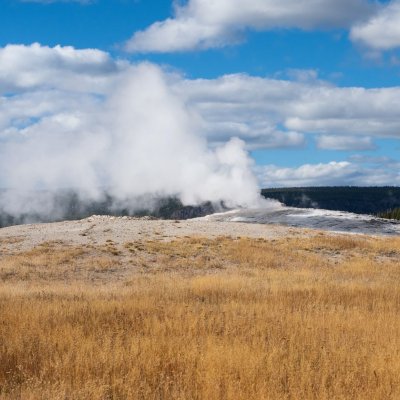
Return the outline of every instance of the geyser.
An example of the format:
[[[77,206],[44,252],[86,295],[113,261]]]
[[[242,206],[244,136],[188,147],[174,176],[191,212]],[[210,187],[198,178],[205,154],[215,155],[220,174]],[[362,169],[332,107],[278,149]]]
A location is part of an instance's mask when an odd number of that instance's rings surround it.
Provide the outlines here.
[[[201,118],[187,107],[174,92],[172,84],[175,76],[150,63],[142,63],[135,66],[124,64],[112,70],[107,78],[101,76],[101,85],[96,86],[96,79],[89,80],[83,76],[81,88],[77,82],[68,89],[61,76],[51,81],[36,79],[35,84],[14,88],[10,96],[9,88],[2,88],[5,103],[10,115],[1,134],[0,157],[0,185],[5,190],[0,197],[0,210],[10,215],[32,214],[59,217],[55,199],[61,191],[71,191],[85,202],[102,201],[105,193],[121,206],[133,209],[144,206],[134,201],[167,198],[177,198],[185,205],[201,204],[208,201],[232,207],[259,207],[261,200],[256,179],[252,171],[252,163],[241,140],[233,138],[219,147],[210,148],[201,130]],[[74,79],[81,79],[79,69]]]

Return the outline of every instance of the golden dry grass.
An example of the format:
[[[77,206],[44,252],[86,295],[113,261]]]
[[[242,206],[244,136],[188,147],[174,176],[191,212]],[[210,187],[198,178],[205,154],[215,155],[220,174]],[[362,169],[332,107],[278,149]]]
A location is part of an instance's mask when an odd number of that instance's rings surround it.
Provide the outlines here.
[[[111,241],[100,247],[77,248],[56,244],[46,244],[31,251],[0,257],[0,399],[94,399],[227,399],[400,399],[400,239],[371,239],[359,237],[317,235],[311,238],[290,238],[285,240],[184,238],[172,242],[156,241],[129,242],[120,247]]]

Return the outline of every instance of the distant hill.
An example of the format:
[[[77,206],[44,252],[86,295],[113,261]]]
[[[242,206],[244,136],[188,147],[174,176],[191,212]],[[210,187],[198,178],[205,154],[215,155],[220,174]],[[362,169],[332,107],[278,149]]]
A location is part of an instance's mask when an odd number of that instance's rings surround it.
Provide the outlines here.
[[[305,208],[318,208],[330,210],[344,211],[362,214],[371,214],[375,215],[381,213],[400,207],[400,187],[300,187],[298,188],[285,188],[263,189],[262,194],[264,197],[278,200],[287,206]]]

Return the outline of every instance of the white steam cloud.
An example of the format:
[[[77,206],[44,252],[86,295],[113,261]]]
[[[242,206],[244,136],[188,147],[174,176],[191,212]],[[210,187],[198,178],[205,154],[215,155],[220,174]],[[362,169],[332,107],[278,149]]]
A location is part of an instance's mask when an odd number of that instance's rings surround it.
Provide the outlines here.
[[[120,201],[146,196],[155,197],[177,196],[184,204],[198,204],[205,201],[223,202],[228,206],[256,206],[260,200],[257,181],[252,171],[252,162],[244,148],[244,142],[235,138],[216,148],[210,149],[200,130],[199,117],[192,111],[188,111],[181,99],[171,91],[169,80],[174,78],[155,65],[144,63],[135,66],[127,65],[117,73],[108,65],[110,61],[105,59],[112,84],[104,85],[97,94],[94,81],[93,92],[75,93],[79,82],[75,81],[73,90],[68,91],[61,76],[54,77],[53,70],[50,77],[57,82],[45,89],[36,83],[41,80],[32,71],[34,89],[10,95],[3,92],[2,103],[17,101],[15,108],[21,110],[24,102],[31,104],[40,97],[42,101],[37,107],[37,116],[20,116],[8,106],[10,123],[0,133],[0,186],[8,190],[1,198],[0,209],[13,215],[26,212],[46,213],[53,208],[51,201],[32,201],[32,192],[53,193],[64,189],[76,191],[84,199],[99,200],[105,191]],[[84,86],[88,84],[84,71],[78,71],[76,79],[82,74],[84,78]]]

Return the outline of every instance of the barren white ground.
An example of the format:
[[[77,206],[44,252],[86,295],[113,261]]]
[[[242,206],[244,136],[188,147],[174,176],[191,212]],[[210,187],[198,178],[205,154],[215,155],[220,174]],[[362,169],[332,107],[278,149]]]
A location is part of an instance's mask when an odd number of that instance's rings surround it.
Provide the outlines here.
[[[300,229],[277,225],[269,225],[232,222],[217,222],[200,219],[182,221],[162,220],[153,220],[145,218],[114,217],[106,216],[94,216],[78,221],[69,221],[45,224],[21,225],[0,229],[0,242],[6,242],[15,251],[27,250],[46,242],[60,242],[71,245],[101,245],[111,240],[117,245],[122,245],[127,242],[158,239],[159,240],[171,240],[175,238],[192,236],[212,238],[221,236],[242,237],[248,237],[272,239],[281,237],[311,235],[318,232],[307,229]]]

